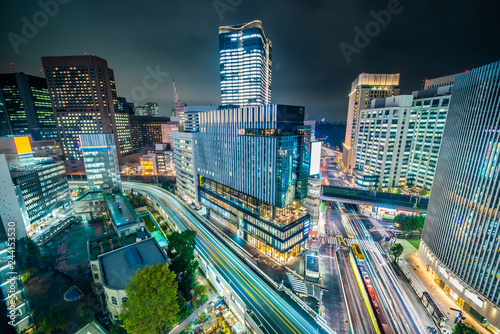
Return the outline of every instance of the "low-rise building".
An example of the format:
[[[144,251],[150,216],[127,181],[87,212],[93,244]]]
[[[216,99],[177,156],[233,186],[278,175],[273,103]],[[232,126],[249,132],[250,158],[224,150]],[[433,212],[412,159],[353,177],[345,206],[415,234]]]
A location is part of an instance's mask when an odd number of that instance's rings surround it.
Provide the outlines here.
[[[154,238],[148,238],[148,239],[126,246],[113,250],[102,255],[98,256],[98,261],[107,307],[111,315],[111,319],[114,323],[121,313],[123,308],[123,303],[127,301],[126,286],[130,284],[130,279],[135,276],[137,270],[160,263],[166,263],[168,258]]]
[[[109,214],[112,221],[114,230],[116,231],[119,237],[130,235],[140,230],[145,224],[144,220],[139,217],[137,213],[128,200],[120,191],[119,193],[105,194],[104,197]]]

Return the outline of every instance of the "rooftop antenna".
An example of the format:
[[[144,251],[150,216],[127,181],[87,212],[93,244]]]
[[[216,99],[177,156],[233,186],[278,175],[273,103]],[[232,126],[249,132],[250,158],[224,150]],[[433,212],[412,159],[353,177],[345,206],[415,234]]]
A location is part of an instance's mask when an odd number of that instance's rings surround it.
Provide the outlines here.
[[[173,81],[174,97],[174,102],[176,105],[179,101],[178,100],[178,96],[175,84],[175,78]]]

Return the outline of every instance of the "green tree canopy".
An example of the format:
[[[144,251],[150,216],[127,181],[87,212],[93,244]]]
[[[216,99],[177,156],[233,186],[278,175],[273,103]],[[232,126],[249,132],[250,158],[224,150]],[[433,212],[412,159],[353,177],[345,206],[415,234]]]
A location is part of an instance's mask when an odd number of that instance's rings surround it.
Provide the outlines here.
[[[67,322],[69,318],[69,313],[68,309],[64,309],[53,305],[46,309],[42,311],[40,315],[35,317],[36,322],[40,331],[47,334],[64,332]]]
[[[416,230],[421,231],[422,231],[425,219],[425,217],[418,215],[419,216],[411,215],[407,215],[402,213],[395,216],[394,221],[399,229],[404,232],[409,233]]]
[[[42,262],[42,257],[39,246],[32,240],[27,237],[25,237],[17,241],[16,246],[16,263],[19,269],[22,273],[32,268],[40,269]]]
[[[404,248],[401,244],[397,243],[393,245],[392,245],[390,249],[391,252],[393,256],[397,259],[402,255]]]
[[[453,329],[453,333],[456,334],[479,334],[479,332],[472,326],[468,324],[462,323],[456,323]]]
[[[168,256],[171,260],[171,270],[175,272],[179,279],[179,289],[186,300],[191,300],[192,296],[191,292],[196,286],[196,271],[199,265],[194,255],[195,245],[195,240],[196,232],[191,230],[187,230],[181,233],[175,231],[167,237],[168,245]]]
[[[166,263],[160,263],[153,266],[146,266],[143,270],[138,269],[134,277],[130,281],[131,283],[125,288],[128,299],[124,304],[123,311],[119,319],[123,322],[123,327],[129,333],[147,334],[150,333],[165,333],[175,323],[179,308],[177,301],[177,289],[178,287],[175,273],[170,271]]]

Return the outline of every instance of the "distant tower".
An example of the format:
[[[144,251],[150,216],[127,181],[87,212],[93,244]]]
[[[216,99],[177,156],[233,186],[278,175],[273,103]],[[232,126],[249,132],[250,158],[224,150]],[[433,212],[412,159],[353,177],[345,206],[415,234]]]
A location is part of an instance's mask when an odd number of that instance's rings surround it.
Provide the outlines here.
[[[179,117],[179,122],[181,127],[182,125],[182,118],[184,111],[184,107],[186,107],[186,103],[182,102],[184,101],[179,101],[175,83],[175,80],[173,80],[174,100],[174,108],[172,111],[172,116],[177,117]]]

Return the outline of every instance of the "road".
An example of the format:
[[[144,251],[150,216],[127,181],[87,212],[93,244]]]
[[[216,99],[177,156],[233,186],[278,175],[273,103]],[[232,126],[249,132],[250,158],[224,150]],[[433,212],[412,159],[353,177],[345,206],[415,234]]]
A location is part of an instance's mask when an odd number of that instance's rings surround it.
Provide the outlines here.
[[[261,330],[265,333],[274,334],[291,333],[325,333],[325,331],[318,327],[312,317],[307,314],[295,304],[283,293],[278,292],[253,271],[220,240],[210,231],[206,228],[201,219],[189,210],[185,204],[169,193],[158,187],[129,182],[123,182],[123,186],[131,188],[146,193],[160,202],[163,208],[180,230],[191,229],[197,231],[196,243],[197,251],[210,262],[238,294],[245,303],[248,309],[252,310],[256,318],[256,322],[261,324]]]
[[[348,313],[350,321],[351,333],[363,334],[374,333],[378,333],[376,330],[369,312],[372,310],[368,299],[364,297],[361,291],[363,283],[359,279],[354,270],[357,270],[350,261],[350,251],[345,249],[337,249],[336,254],[338,260],[342,283],[346,299],[346,303],[348,308]]]
[[[382,307],[382,311],[389,324],[392,333],[426,333],[425,327],[421,320],[416,317],[417,313],[410,299],[401,285],[393,269],[391,268],[389,260],[378,243],[374,241],[371,235],[363,224],[359,219],[359,217],[351,205],[346,205],[346,209],[350,216],[349,220],[353,230],[355,238],[361,247],[366,260],[365,262],[366,268]]]

